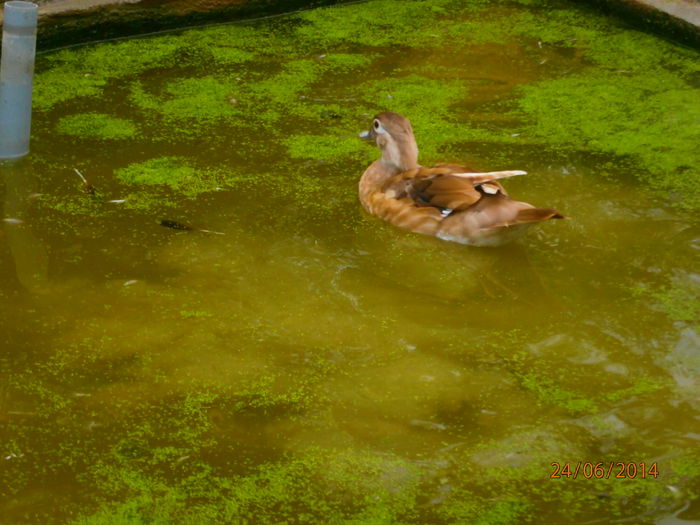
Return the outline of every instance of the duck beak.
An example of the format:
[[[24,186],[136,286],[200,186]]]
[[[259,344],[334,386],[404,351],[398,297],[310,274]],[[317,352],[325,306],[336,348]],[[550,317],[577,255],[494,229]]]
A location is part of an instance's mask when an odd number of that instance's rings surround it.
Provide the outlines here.
[[[372,138],[370,131],[363,131],[358,135],[360,139],[371,140]]]

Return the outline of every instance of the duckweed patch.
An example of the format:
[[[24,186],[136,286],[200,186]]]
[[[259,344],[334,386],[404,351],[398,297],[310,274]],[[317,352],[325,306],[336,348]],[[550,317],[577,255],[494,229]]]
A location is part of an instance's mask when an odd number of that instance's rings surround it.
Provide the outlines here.
[[[341,53],[335,52],[333,53],[322,55],[322,62],[325,67],[334,70],[338,70],[344,72],[350,71],[359,68],[366,68],[372,62],[376,55],[355,53]]]
[[[672,75],[633,75],[611,72],[602,72],[577,75],[545,81],[535,86],[524,87],[520,105],[533,121],[530,132],[555,144],[632,157],[638,164],[633,173],[652,187],[662,191],[680,206],[690,210],[700,205],[700,179],[696,175],[700,170],[700,153],[696,145],[694,125],[700,118],[700,107],[693,102],[700,97],[700,90],[691,88]]]
[[[112,479],[112,487],[130,495],[124,502],[99,511],[90,516],[74,521],[75,525],[111,523],[212,523],[278,523],[282,521],[356,521],[360,523],[377,523],[396,522],[399,517],[408,513],[415,502],[417,485],[413,467],[397,458],[339,450],[310,449],[298,456],[286,458],[284,462],[272,462],[256,466],[250,474],[243,476],[228,476],[216,470],[212,471],[199,462],[189,476],[181,477],[177,483],[128,469],[127,464],[120,468],[102,466]],[[395,492],[382,477],[388,473],[405,471],[403,491]],[[319,482],[325,482],[325,488],[319,489]]]
[[[137,135],[137,128],[131,121],[111,116],[106,114],[94,113],[87,113],[73,115],[60,119],[57,126],[57,130],[61,133],[79,137],[94,138],[106,140],[120,140],[132,138]]]
[[[256,106],[259,110],[258,118],[264,121],[275,121],[288,111],[298,113],[303,104],[300,103],[300,95],[321,75],[321,66],[317,61],[310,59],[291,60],[284,66],[282,71],[270,77],[255,83],[251,88],[252,96],[256,98],[258,105]]]
[[[599,410],[594,401],[581,396],[580,394],[557,385],[553,379],[539,377],[529,374],[520,377],[522,386],[536,395],[540,403],[551,404],[565,409],[572,414],[586,414],[595,413]]]
[[[73,216],[87,216],[96,217],[105,215],[109,211],[104,205],[101,199],[84,193],[78,193],[71,195],[42,195],[39,200],[39,206],[56,211],[63,214]]]
[[[115,171],[116,177],[123,183],[128,185],[165,186],[191,197],[195,196],[203,192],[215,190],[218,186],[220,176],[216,171],[209,169],[198,169],[192,166],[185,157],[158,157],[139,163],[134,163]]]
[[[292,158],[307,158],[322,161],[329,161],[339,157],[350,155],[359,156],[364,159],[368,159],[368,148],[353,136],[347,137],[330,137],[323,135],[295,135],[284,141],[289,153]]]
[[[658,309],[664,312],[672,321],[676,321],[696,323],[700,323],[700,288],[689,280],[676,279],[667,284],[654,286],[644,284],[638,285],[632,289],[632,296],[637,298],[642,297],[648,297],[654,299]]]
[[[61,103],[80,97],[94,97],[103,93],[103,88],[109,85],[110,81],[138,74],[150,69],[177,65],[177,51],[182,43],[170,35],[161,38],[128,40],[115,43],[106,43],[57,52],[45,58],[48,68],[37,72],[34,83],[33,105],[35,109],[43,111],[48,110]]]
[[[440,16],[448,13],[448,8],[457,4],[451,0],[400,2],[382,0],[363,5],[340,6],[332,9],[318,9],[305,12],[296,16],[305,23],[296,30],[297,37],[312,42],[321,47],[328,47],[348,42],[368,46],[422,46],[435,41],[434,37],[423,29],[424,25]],[[468,9],[468,4],[461,7]]]
[[[46,111],[61,103],[77,98],[86,97],[94,97],[102,94],[102,88],[108,84],[107,80],[87,73],[81,73],[70,71],[64,71],[60,69],[51,69],[44,72],[40,72],[35,75],[34,88],[32,98],[33,109],[37,111]]]
[[[237,89],[231,82],[209,76],[198,78],[187,78],[167,82],[160,94],[148,93],[139,81],[132,85],[129,98],[135,104],[150,115],[155,114],[162,118],[156,137],[166,134],[188,137],[214,133],[214,124],[241,116],[241,111],[236,107],[237,101],[235,97]]]

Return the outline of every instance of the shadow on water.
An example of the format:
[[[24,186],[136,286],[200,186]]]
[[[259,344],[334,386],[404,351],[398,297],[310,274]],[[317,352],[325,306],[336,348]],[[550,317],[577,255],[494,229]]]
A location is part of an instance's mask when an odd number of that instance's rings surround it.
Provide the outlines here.
[[[28,210],[32,200],[37,198],[38,194],[32,189],[38,187],[38,182],[30,161],[25,159],[18,161],[3,161],[0,165],[0,170],[4,190],[3,206],[2,210],[4,235],[14,261],[15,273],[20,284],[31,293],[40,293],[45,290],[48,283],[48,273],[49,259],[46,245],[32,231],[31,219]]]

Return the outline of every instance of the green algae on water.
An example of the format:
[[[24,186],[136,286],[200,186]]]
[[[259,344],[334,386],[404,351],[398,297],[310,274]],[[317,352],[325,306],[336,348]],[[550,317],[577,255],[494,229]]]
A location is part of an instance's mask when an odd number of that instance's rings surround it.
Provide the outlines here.
[[[68,116],[61,118],[56,126],[59,132],[78,137],[89,138],[94,138],[104,140],[114,140],[129,139],[135,137],[138,133],[137,127],[131,121],[111,116],[106,114],[94,113],[86,113]]]
[[[673,75],[658,73],[652,76],[618,72],[590,72],[541,82],[535,85],[524,87],[520,106],[531,121],[528,132],[550,143],[573,148],[614,154],[630,158],[635,162],[634,175],[654,188],[667,194],[677,205],[687,209],[696,209],[700,204],[700,152],[697,146],[696,125],[700,120],[699,89],[691,87]]]
[[[146,91],[139,81],[131,86],[130,100],[142,109],[161,116],[169,126],[178,126],[174,131],[180,132],[186,135],[204,131],[205,127],[223,119],[229,119],[242,114],[236,107],[237,102],[235,98],[237,90],[234,83],[209,76],[204,77],[179,79],[167,83],[160,94],[153,94]]]
[[[449,7],[458,4],[452,0],[398,2],[390,0],[381,0],[361,5],[340,6],[332,9],[315,9],[300,14],[296,17],[304,22],[296,31],[297,37],[314,43],[320,46],[331,46],[348,42],[369,46],[420,46],[436,42],[430,31],[421,30],[425,24],[429,24],[440,16],[449,13]],[[461,5],[465,8],[469,9],[469,4]]]
[[[198,169],[192,166],[186,158],[182,157],[169,156],[151,159],[140,163],[134,163],[115,171],[116,177],[122,182],[128,185],[145,186],[166,186],[185,195],[192,197],[204,192],[213,191],[218,188],[220,175],[217,171],[209,169]]]
[[[364,159],[369,159],[368,155],[369,149],[366,144],[363,144],[356,136],[336,137],[331,137],[324,135],[295,135],[284,141],[292,158],[307,158],[322,161],[329,161],[339,157],[350,155],[358,156]]]

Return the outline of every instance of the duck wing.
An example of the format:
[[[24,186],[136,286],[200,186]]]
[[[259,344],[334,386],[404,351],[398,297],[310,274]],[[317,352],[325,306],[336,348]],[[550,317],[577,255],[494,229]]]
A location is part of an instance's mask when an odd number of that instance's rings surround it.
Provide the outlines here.
[[[387,181],[384,191],[394,195],[398,198],[411,198],[417,206],[422,207],[428,206],[436,208],[444,214],[464,210],[480,201],[486,195],[499,194],[508,195],[497,180],[502,178],[523,175],[527,172],[518,171],[474,172],[463,166],[454,164],[444,164],[429,168],[422,167],[399,174]]]

